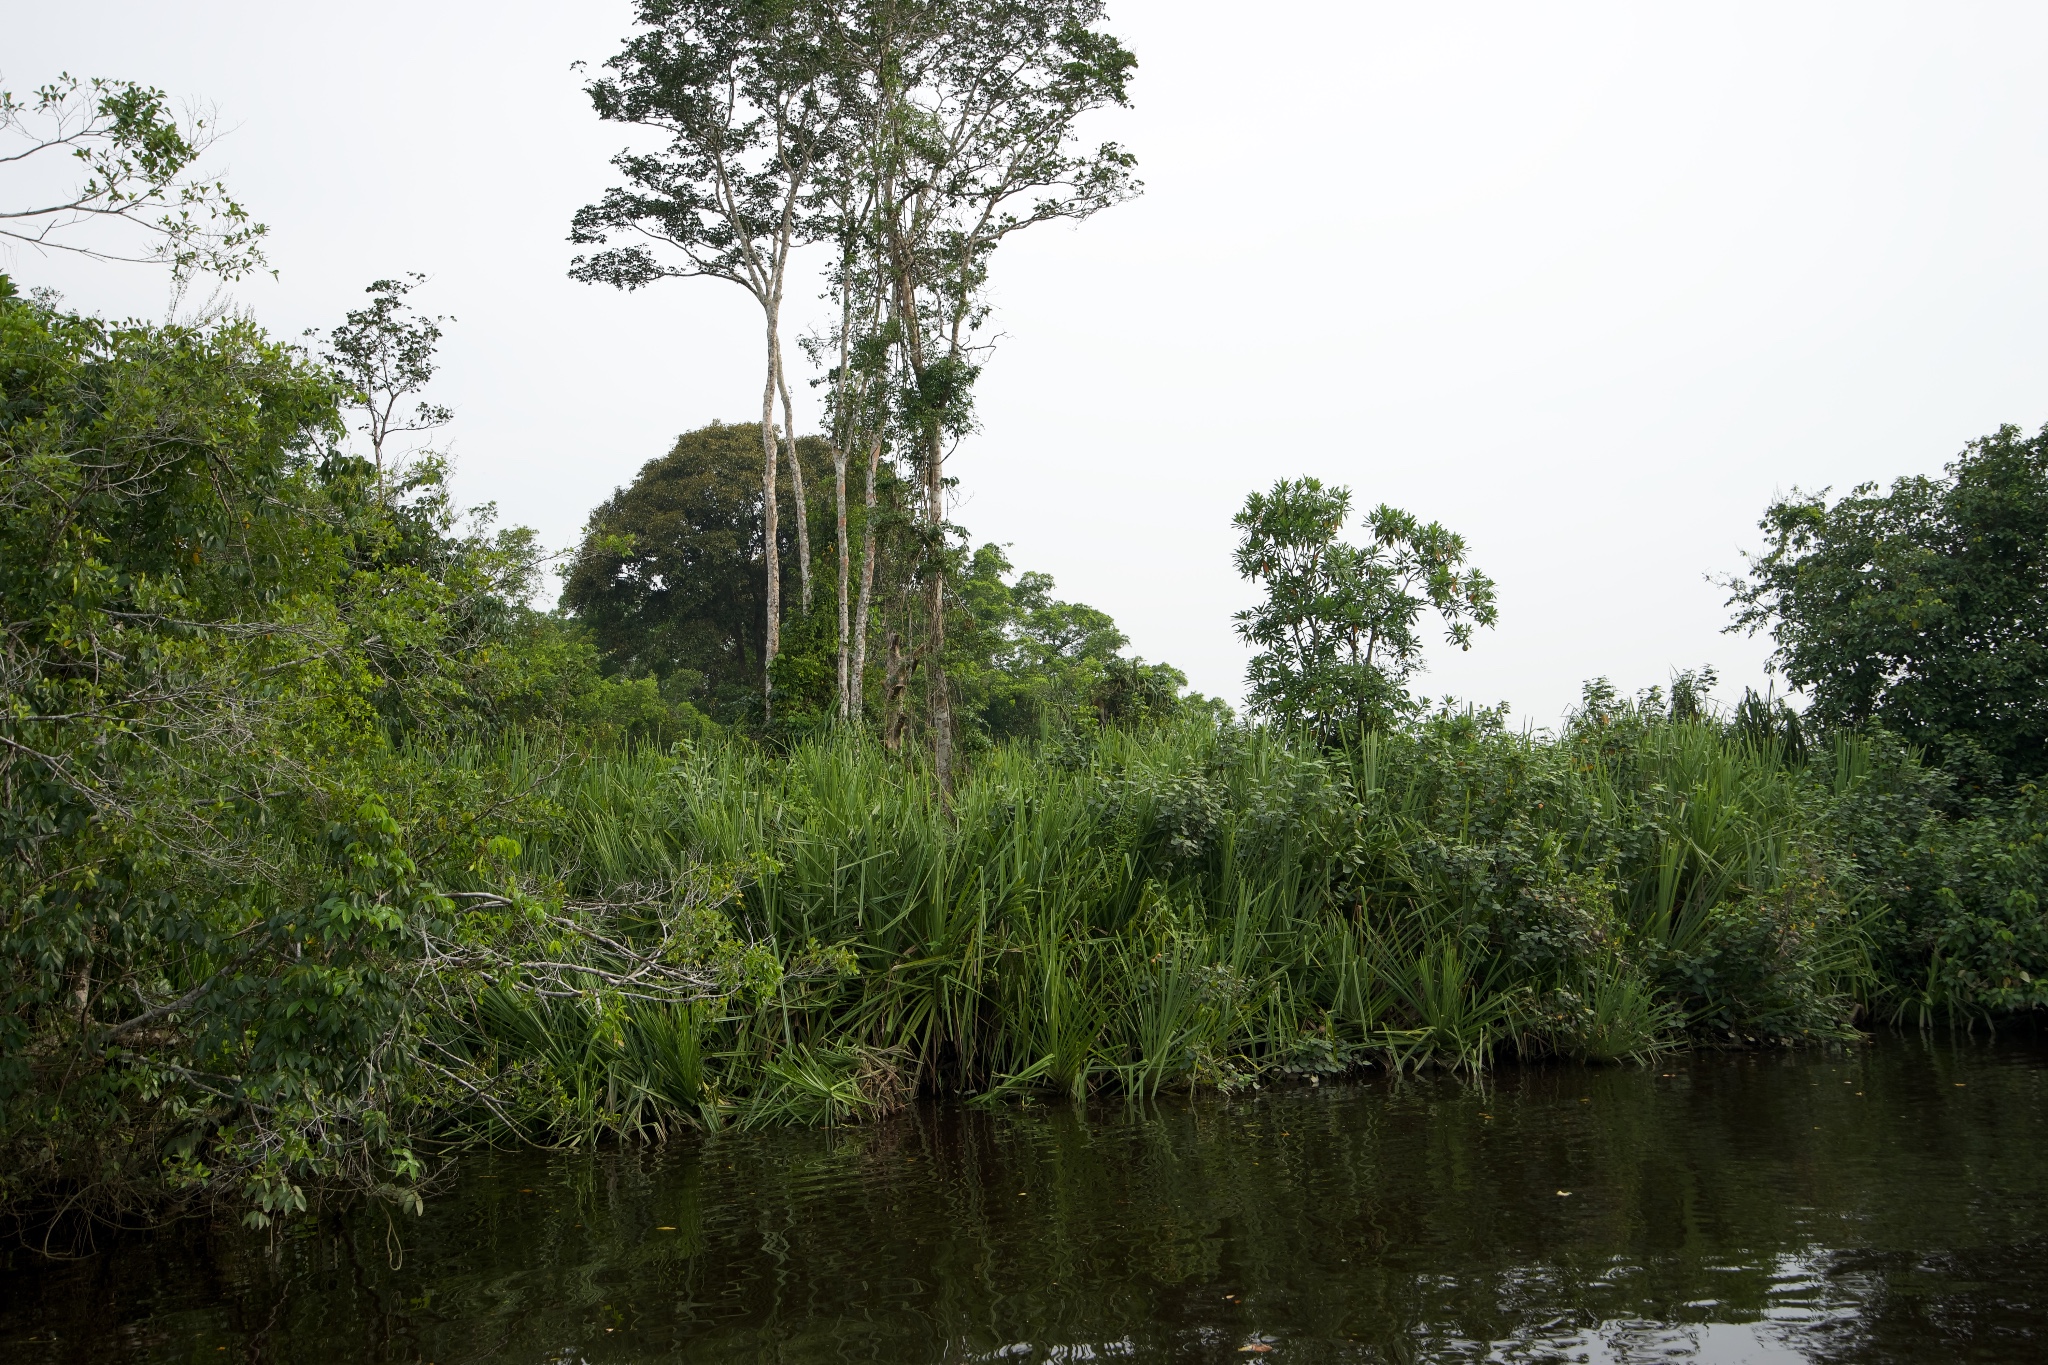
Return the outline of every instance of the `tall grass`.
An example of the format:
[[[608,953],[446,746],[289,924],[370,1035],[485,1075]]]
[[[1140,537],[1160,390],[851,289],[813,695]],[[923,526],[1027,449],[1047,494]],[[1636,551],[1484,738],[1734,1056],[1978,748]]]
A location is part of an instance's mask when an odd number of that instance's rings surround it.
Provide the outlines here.
[[[946,806],[920,762],[894,758],[858,735],[830,735],[777,754],[734,740],[592,758],[551,769],[519,751],[474,757],[534,775],[552,813],[527,831],[521,873],[578,895],[663,882],[705,863],[738,871],[743,889],[728,910],[741,931],[790,961],[821,946],[847,949],[855,971],[681,1014],[485,999],[459,1026],[462,1047],[530,1077],[526,1118],[570,1139],[780,1117],[844,1120],[923,1092],[994,1097],[1238,1084],[1357,1065],[1485,1067],[1503,1050],[1604,1062],[1651,1054],[1687,1036],[1754,1039],[1841,1035],[1856,982],[1855,926],[1817,860],[1816,801],[1858,757],[1838,748],[1822,781],[1769,744],[1749,743],[1716,725],[1623,715],[1549,740],[1454,717],[1399,734],[1367,733],[1333,754],[1203,720],[1098,736],[1079,760],[1016,745],[984,754]]]

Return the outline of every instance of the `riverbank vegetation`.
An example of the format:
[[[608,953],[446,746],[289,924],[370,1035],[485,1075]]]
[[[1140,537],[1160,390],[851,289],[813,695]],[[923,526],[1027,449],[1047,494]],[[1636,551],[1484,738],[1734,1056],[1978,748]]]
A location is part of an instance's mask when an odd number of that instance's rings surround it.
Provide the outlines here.
[[[1121,100],[1130,61],[1081,3],[990,7],[968,48],[942,26],[851,65],[764,66],[762,30],[719,30],[711,50],[747,100],[787,88],[887,117],[851,143],[816,135],[842,326],[821,344],[830,431],[794,440],[773,307],[763,421],[690,431],[593,513],[554,611],[534,607],[548,561],[530,533],[455,507],[438,458],[400,445],[451,417],[426,399],[439,329],[388,279],[312,353],[239,318],[157,325],[83,317],[0,276],[0,914],[0,1205],[42,1231],[220,1201],[260,1227],[353,1192],[416,1208],[441,1158],[477,1141],[588,1143],[787,1120],[850,1121],[926,1096],[985,1103],[1318,1079],[1357,1067],[1482,1069],[1508,1059],[1611,1063],[1684,1047],[1847,1042],[1866,1026],[1994,1019],[2048,1004],[2048,760],[2048,440],[2007,429],[1969,447],[1945,475],[1772,506],[1765,550],[1730,587],[1739,627],[1769,631],[1807,710],[1752,693],[1719,703],[1704,669],[1629,695],[1597,678],[1555,734],[1413,692],[1431,626],[1464,649],[1497,620],[1494,585],[1452,529],[1382,505],[1353,543],[1350,491],[1301,477],[1247,497],[1237,564],[1264,596],[1237,624],[1254,653],[1245,718],[1131,653],[1113,621],[947,523],[943,452],[966,432],[990,237],[959,237],[959,215],[1067,183],[1045,215],[1081,217],[1133,190],[1121,152],[1063,152],[1076,115]],[[1036,54],[1008,109],[1044,156],[1008,180],[956,179],[959,203],[874,212],[977,61],[1013,42]],[[598,101],[663,100],[703,114],[652,38],[629,53]],[[698,43],[703,6],[644,6],[662,42]],[[894,82],[907,50],[932,57],[917,118]],[[648,205],[615,197],[578,226],[595,243]],[[641,260],[627,252],[578,267],[593,279]],[[812,558],[837,566],[835,594],[812,589]]]
[[[579,620],[526,607],[538,563],[530,536],[455,517],[432,459],[384,470],[339,445],[349,391],[325,368],[244,323],[117,327],[14,296],[0,303],[6,369],[7,819],[6,1200],[108,1213],[218,1195],[266,1221],[340,1188],[412,1201],[435,1156],[468,1139],[586,1142],[788,1118],[856,1118],[924,1094],[1013,1099],[1328,1076],[1357,1065],[1482,1067],[1507,1057],[1612,1061],[1685,1045],[1845,1040],[1869,1022],[1957,1020],[2037,1008],[2048,972],[2041,795],[1955,731],[1938,753],[1871,722],[1821,727],[1753,694],[1720,710],[1700,673],[1628,698],[1597,681],[1559,734],[1519,732],[1486,708],[1428,708],[1347,653],[1351,627],[1418,619],[1435,581],[1490,603],[1442,529],[1399,524],[1383,560],[1434,544],[1437,567],[1383,575],[1339,544],[1331,490],[1277,489],[1315,501],[1289,563],[1350,625],[1267,669],[1298,715],[1245,725],[1123,653],[1112,624],[984,554],[950,644],[981,723],[949,799],[917,743],[884,744],[882,702],[861,725],[723,725],[597,645]],[[2011,503],[2042,477],[2039,441],[1963,460],[1955,484],[1995,472]]]

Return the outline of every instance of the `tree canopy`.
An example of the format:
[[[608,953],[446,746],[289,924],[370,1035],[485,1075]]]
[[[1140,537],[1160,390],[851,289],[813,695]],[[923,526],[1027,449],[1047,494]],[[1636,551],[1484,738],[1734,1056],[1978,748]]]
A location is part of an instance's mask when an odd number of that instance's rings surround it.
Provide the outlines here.
[[[1278,481],[1268,493],[1252,493],[1234,520],[1241,536],[1235,559],[1240,573],[1265,587],[1266,601],[1236,615],[1238,635],[1258,650],[1248,668],[1249,701],[1261,714],[1332,737],[1341,726],[1387,726],[1414,710],[1406,682],[1421,666],[1420,618],[1427,609],[1439,614],[1451,645],[1469,649],[1475,626],[1492,626],[1497,618],[1492,580],[1465,565],[1465,541],[1438,523],[1424,523],[1410,514],[1382,504],[1366,516],[1369,543],[1356,547],[1339,538],[1350,511],[1350,490],[1306,478]]]
[[[2048,773],[2048,428],[2030,438],[2011,425],[1970,443],[1942,475],[1896,479],[1888,491],[1864,483],[1842,498],[1796,492],[1771,504],[1760,524],[1768,539],[1743,576],[1728,580],[1737,614],[1733,629],[1767,632],[1774,643],[1773,666],[1810,697],[1809,716],[1827,726],[1858,726],[1872,722],[1937,752],[1979,749],[2011,777]]]
[[[197,165],[216,135],[208,119],[175,117],[163,91],[131,81],[101,78],[84,80],[65,74],[22,97],[0,89],[0,162],[17,182],[21,172],[54,174],[58,163],[67,158],[74,162],[80,178],[63,186],[47,182],[26,198],[0,202],[0,236],[42,251],[62,251],[101,260],[144,261],[168,264],[180,281],[199,271],[235,279],[266,265],[260,242],[267,232],[228,191],[224,182],[199,172]]]
[[[759,624],[766,567],[758,450],[751,425],[716,423],[686,434],[593,512],[567,573],[561,604],[589,633],[609,671],[657,680],[664,696],[697,704],[719,721],[758,723]],[[945,659],[969,741],[1033,737],[1085,715],[1122,723],[1171,714],[1186,681],[1175,669],[1126,657],[1127,639],[1105,612],[1056,598],[1049,574],[1017,571],[999,547],[985,544],[964,559],[951,595]],[[781,714],[790,724],[811,725],[837,712],[833,605],[821,602],[809,617],[791,617],[774,667]],[[918,540],[895,507],[910,490],[885,478],[878,534],[881,617],[884,628],[912,640],[921,621],[916,605]],[[823,440],[805,437],[796,444],[802,457],[819,465],[829,457]],[[881,705],[881,687],[863,693]]]
[[[592,511],[581,545],[567,568],[561,604],[590,630],[609,667],[626,675],[661,679],[672,695],[702,703],[714,718],[729,719],[758,710],[767,576],[759,426],[715,423],[680,436],[667,455],[645,465],[634,480]],[[797,442],[798,457],[822,464],[822,445],[813,438]]]
[[[1005,582],[1014,569],[1000,547],[986,543],[975,552],[957,582],[959,627],[949,637],[955,661],[951,669],[968,727],[988,739],[1035,738],[1080,716],[1095,721],[1133,723],[1174,714],[1187,680],[1178,670],[1125,656],[1128,640],[1107,613],[1083,604],[1056,599],[1051,575],[1028,570]]]

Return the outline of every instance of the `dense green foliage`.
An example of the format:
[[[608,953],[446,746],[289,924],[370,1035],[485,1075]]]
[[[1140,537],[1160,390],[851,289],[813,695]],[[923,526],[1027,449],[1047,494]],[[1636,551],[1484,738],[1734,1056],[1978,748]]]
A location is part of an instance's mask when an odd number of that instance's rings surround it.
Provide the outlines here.
[[[721,721],[758,714],[766,595],[760,437],[756,426],[718,423],[680,436],[667,455],[644,466],[634,481],[596,508],[565,579],[561,604],[587,626],[610,667],[624,675],[657,678],[671,697],[694,702]],[[821,458],[818,441],[798,442],[798,454],[816,466]]]
[[[1014,568],[996,545],[982,545],[956,578],[958,624],[949,634],[949,673],[966,734],[985,740],[1036,738],[1074,726],[1165,719],[1187,706],[1206,705],[1200,696],[1184,697],[1185,676],[1166,664],[1149,664],[1122,654],[1129,642],[1107,614],[1086,605],[1055,599],[1051,575],[1027,571],[1006,582]]]
[[[1406,512],[1382,504],[1366,516],[1369,543],[1357,547],[1339,539],[1350,511],[1351,490],[1306,478],[1278,481],[1268,493],[1253,493],[1234,520],[1241,536],[1235,559],[1240,573],[1263,586],[1266,601],[1236,615],[1238,634],[1257,650],[1248,668],[1249,699],[1255,711],[1285,725],[1305,728],[1327,740],[1343,730],[1390,726],[1412,715],[1417,705],[1406,684],[1421,665],[1423,642],[1416,626],[1426,608],[1442,618],[1450,644],[1469,650],[1474,626],[1492,626],[1497,618],[1492,580],[1465,565],[1466,543],[1439,523],[1425,524]]]
[[[857,1115],[930,1091],[982,1095],[1244,1083],[1263,1075],[1329,1073],[1355,1064],[1480,1066],[1503,1051],[1600,1061],[1650,1054],[1690,1038],[1740,1044],[1849,1038],[1859,1014],[1974,1013],[2025,1003],[1997,983],[2048,969],[2036,921],[1997,914],[2044,892],[2038,833],[1987,865],[1980,852],[2025,824],[1973,827],[1941,813],[1954,785],[1889,742],[1840,737],[1813,763],[1710,717],[1676,720],[1652,698],[1589,706],[1557,741],[1507,733],[1486,713],[1448,714],[1323,751],[1200,718],[1140,730],[1106,729],[1082,748],[999,747],[978,762],[947,816],[923,765],[906,768],[857,734],[811,743],[779,756],[731,742],[592,760],[548,788],[565,823],[529,840],[523,875],[597,888],[647,882],[692,859],[751,870],[732,912],[746,936],[786,956],[782,992],[692,1014],[630,1009],[621,1028],[594,1003],[492,1018],[465,1046],[506,1066],[539,1053],[549,1069],[508,1121],[528,1132],[656,1131],[679,1115],[703,1124]],[[821,942],[846,952],[843,976],[810,965]]]
[[[776,676],[790,713],[768,728],[742,706],[709,721],[688,700],[719,698],[709,668],[751,620],[718,602],[763,572],[751,444],[694,432],[597,517],[571,578],[576,619],[528,609],[539,563],[528,534],[457,521],[431,456],[385,466],[349,453],[341,411],[366,392],[242,321],[197,328],[111,325],[0,291],[0,572],[5,713],[0,719],[0,1204],[18,1213],[112,1215],[224,1200],[258,1225],[349,1190],[411,1205],[437,1158],[479,1138],[575,1142],[789,1118],[852,1118],[925,1094],[1125,1093],[1380,1065],[1480,1067],[1505,1054],[1615,1061],[1697,1041],[1745,1045],[1849,1038],[1859,1019],[1956,1020],[2048,1004],[2048,809],[2034,786],[1986,778],[1982,743],[1948,742],[1930,762],[1880,723],[1816,728],[1753,696],[1723,715],[1702,672],[1630,701],[1598,682],[1560,736],[1511,734],[1490,711],[1419,713],[1405,695],[1421,610],[1490,621],[1491,592],[1451,535],[1383,510],[1372,549],[1338,551],[1331,493],[1276,564],[1323,563],[1336,606],[1291,605],[1360,686],[1271,727],[1246,728],[1183,695],[1178,673],[1130,658],[1113,623],[985,546],[953,571],[946,664],[969,743],[949,801],[917,748],[886,749],[867,722],[830,725],[835,635],[823,609],[792,621]],[[897,545],[877,625],[912,632],[911,537]]]
[[[1856,726],[1874,722],[1935,752],[1982,751],[2007,778],[2048,775],[2048,429],[2030,439],[2009,425],[1969,445],[1941,477],[1899,478],[1887,493],[1868,483],[1837,500],[1796,494],[1773,503],[1762,523],[1770,542],[1734,587],[1740,626],[1771,632],[1780,670],[1811,697],[1811,716],[1827,725]]]
[[[561,606],[588,630],[606,670],[624,678],[648,678],[672,704],[699,708],[718,723],[760,729],[761,623],[766,602],[761,447],[752,426],[717,423],[679,437],[674,447],[593,512],[565,578]],[[1054,580],[1042,572],[1017,572],[998,546],[985,544],[953,566],[944,657],[962,742],[969,751],[1003,739],[1033,739],[1077,725],[1164,718],[1182,707],[1185,677],[1171,667],[1126,656],[1127,639],[1105,612],[1053,597]],[[809,616],[791,612],[774,665],[779,735],[803,734],[830,722],[836,697],[832,608],[821,601]],[[885,470],[876,514],[878,606],[873,631],[915,638],[919,624],[914,573],[920,545],[901,513],[902,484]],[[804,438],[795,447],[810,467],[820,558],[837,555],[821,440]],[[879,722],[888,705],[884,658],[870,654],[862,720]],[[868,517],[857,508],[848,533],[858,540]]]
[[[1704,671],[1628,700],[1598,680],[1560,735],[1509,733],[1499,713],[1414,697],[1431,613],[1458,649],[1496,621],[1495,591],[1455,532],[1382,504],[1348,544],[1351,491],[1303,477],[1247,499],[1235,562],[1264,598],[1240,616],[1254,726],[1132,654],[1114,622],[950,523],[949,451],[973,429],[996,246],[1034,223],[1081,220],[1138,192],[1128,152],[1077,142],[1077,119],[1124,104],[1134,65],[1094,0],[640,0],[637,35],[590,90],[601,114],[664,136],[614,161],[625,182],[575,219],[579,276],[632,288],[672,274],[725,277],[762,304],[767,346],[760,423],[690,431],[593,512],[555,613],[532,609],[544,560],[530,533],[457,515],[435,454],[401,446],[452,416],[427,398],[442,321],[410,310],[411,280],[380,279],[313,357],[241,319],[159,326],[78,317],[0,277],[0,1209],[46,1231],[213,1202],[260,1228],[346,1194],[417,1208],[434,1164],[474,1141],[590,1142],[785,1119],[847,1120],[925,1096],[1138,1094],[1373,1066],[1484,1068],[1503,1055],[1615,1062],[1693,1043],[1739,1046],[1849,1040],[1862,1020],[1957,1021],[2048,1006],[2048,594],[2048,439],[2007,428],[1970,446],[1944,476],[1777,502],[1735,603],[1812,709],[1750,695],[1724,713]],[[146,86],[60,83],[25,104],[0,93],[0,135],[75,151],[94,176],[71,202],[15,215],[33,239],[103,213],[144,231],[176,273],[254,269],[260,232],[221,188],[188,179],[201,145]],[[791,251],[829,244],[833,324],[804,343],[820,370],[828,435],[798,439],[780,331]],[[71,140],[35,142],[35,119],[81,120]]]
[[[419,1170],[400,1113],[420,1100],[423,960],[469,933],[437,887],[500,856],[491,823],[524,797],[500,777],[436,764],[433,749],[502,732],[624,737],[660,705],[650,690],[599,678],[590,648],[522,606],[536,569],[526,533],[457,532],[431,460],[394,491],[337,444],[342,388],[301,355],[239,321],[199,329],[107,324],[0,297],[0,694],[0,964],[0,1204],[60,1195],[86,1211],[126,1207],[179,1189],[240,1195],[263,1217],[303,1206],[305,1190],[327,1182],[402,1192]]]

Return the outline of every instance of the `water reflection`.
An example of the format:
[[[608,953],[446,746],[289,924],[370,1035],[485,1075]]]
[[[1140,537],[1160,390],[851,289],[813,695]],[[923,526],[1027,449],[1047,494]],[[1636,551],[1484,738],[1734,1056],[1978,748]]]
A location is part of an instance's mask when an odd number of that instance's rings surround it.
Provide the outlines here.
[[[1480,1088],[1440,1078],[1163,1101],[1140,1109],[924,1110],[875,1128],[731,1135],[663,1154],[479,1159],[422,1222],[407,1223],[398,1264],[382,1216],[355,1217],[277,1246],[230,1230],[189,1229],[54,1269],[15,1259],[0,1295],[0,1356],[22,1360],[553,1361],[1364,1361],[1642,1362],[2019,1360],[2042,1354],[2048,1165],[2041,1155],[2043,1054],[2031,1043],[1905,1038],[1833,1055],[1695,1056],[1649,1070],[1526,1069]]]

